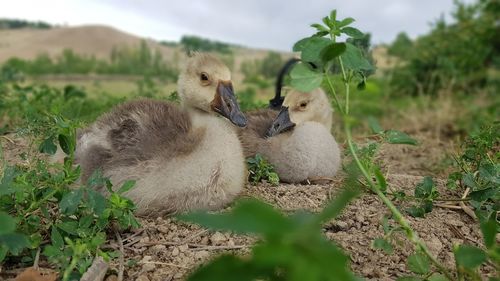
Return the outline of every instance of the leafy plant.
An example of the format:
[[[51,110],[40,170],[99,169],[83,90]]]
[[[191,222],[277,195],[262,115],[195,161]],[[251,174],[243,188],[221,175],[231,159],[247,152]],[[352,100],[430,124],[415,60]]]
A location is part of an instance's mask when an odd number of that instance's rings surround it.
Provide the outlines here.
[[[278,174],[274,171],[274,167],[266,160],[259,154],[256,154],[255,157],[247,159],[247,163],[249,172],[249,181],[254,184],[255,184],[263,180],[265,180],[276,187],[279,183],[279,178]]]
[[[42,256],[52,263],[61,271],[63,280],[78,278],[87,270],[96,254],[108,260],[116,255],[112,252],[99,249],[106,242],[106,232],[113,228],[124,229],[139,226],[133,214],[135,205],[122,194],[133,187],[134,182],[128,182],[115,192],[110,182],[98,173],[94,174],[86,185],[82,185],[77,182],[80,175],[80,167],[73,165],[76,132],[79,122],[69,120],[60,115],[54,115],[43,110],[41,101],[37,99],[34,104],[18,105],[23,112],[19,112],[20,124],[27,126],[21,130],[23,137],[40,143],[39,149],[41,153],[54,154],[59,146],[66,155],[63,164],[50,164],[45,161],[44,156],[36,153],[24,155],[29,164],[21,166],[2,166],[3,174],[0,180],[0,222],[2,226],[0,233],[0,261],[19,260],[18,256],[22,256],[21,263],[33,261],[34,253],[39,249],[43,249]],[[44,86],[41,93],[56,94],[60,92]],[[97,191],[98,188],[106,188],[109,195],[106,197]],[[16,89],[31,94],[32,87]],[[68,88],[64,95],[73,95]],[[47,107],[49,102],[41,97]]]
[[[500,122],[494,122],[493,124],[485,126],[478,132],[473,134],[465,141],[462,154],[454,156],[458,170],[450,174],[448,180],[448,186],[452,188],[471,189],[470,197],[472,206],[474,207],[478,216],[482,219],[486,219],[496,212],[500,211],[500,154],[499,150],[500,146]]]

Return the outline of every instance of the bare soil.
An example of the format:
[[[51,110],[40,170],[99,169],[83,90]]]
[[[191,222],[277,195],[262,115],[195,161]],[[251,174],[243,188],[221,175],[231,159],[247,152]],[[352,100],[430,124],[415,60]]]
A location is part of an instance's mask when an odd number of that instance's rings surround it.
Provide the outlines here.
[[[184,280],[189,273],[212,258],[223,253],[249,254],[251,246],[259,238],[239,235],[227,232],[215,232],[170,218],[140,218],[142,227],[129,233],[122,233],[124,257],[124,280]],[[351,268],[357,274],[369,280],[392,280],[410,273],[406,266],[406,259],[414,250],[412,245],[402,233],[398,233],[394,252],[390,255],[380,250],[375,250],[370,246],[373,240],[384,235],[380,220],[390,212],[375,195],[366,192],[348,206],[340,217],[325,224],[323,230],[325,236],[339,245],[351,257]],[[406,217],[418,234],[427,244],[431,252],[450,269],[454,267],[452,248],[454,244],[468,244],[482,247],[482,240],[478,223],[461,210],[437,207],[424,218]],[[403,191],[410,196],[413,192],[415,185],[445,159],[444,152],[450,145],[422,137],[416,137],[422,142],[419,147],[398,146],[383,147],[380,157],[388,174],[389,188],[394,191]],[[303,209],[314,212],[319,211],[341,188],[343,176],[339,175],[332,183],[318,185],[295,185],[283,184],[277,187],[263,183],[256,186],[247,185],[242,196],[259,198],[288,213]],[[17,139],[0,139],[7,161],[20,163],[17,154],[24,150],[18,148],[24,145]],[[446,189],[443,175],[437,173],[435,178],[441,198],[459,198],[462,194]],[[7,269],[2,272],[0,267],[0,280],[14,278],[22,269]],[[110,266],[108,280],[116,280],[120,265],[117,258]],[[110,233],[110,240],[106,247],[119,250],[119,245],[114,235]],[[493,268],[485,266],[480,269],[482,277],[493,276]],[[406,203],[396,202],[400,209],[408,207]],[[50,267],[42,261],[42,267]]]

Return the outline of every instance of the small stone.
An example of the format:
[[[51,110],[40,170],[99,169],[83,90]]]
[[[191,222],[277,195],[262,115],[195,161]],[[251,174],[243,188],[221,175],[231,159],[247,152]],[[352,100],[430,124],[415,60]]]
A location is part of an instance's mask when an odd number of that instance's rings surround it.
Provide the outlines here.
[[[195,258],[198,260],[202,260],[209,256],[209,252],[204,250],[200,251],[197,251],[195,254]]]
[[[174,279],[178,279],[182,278],[184,274],[180,272],[179,272],[174,275]]]
[[[200,242],[200,244],[205,245],[207,245],[209,240],[210,239],[206,236],[203,236]]]
[[[452,220],[448,220],[447,223],[447,224],[459,227],[464,226],[464,223],[463,222],[459,220],[451,219]]]
[[[142,267],[142,271],[145,272],[150,272],[155,270],[156,268],[155,264],[151,263],[145,263]]]
[[[187,244],[182,244],[184,245],[181,245],[178,247],[180,252],[184,252],[188,250],[188,248],[189,248]]]
[[[356,217],[356,221],[359,221],[357,222],[363,223],[364,222],[364,218],[361,214],[357,214]]]
[[[347,222],[341,221],[336,221],[335,224],[340,230],[346,230],[348,229],[348,225]]]
[[[150,281],[148,277],[145,275],[141,275],[135,280],[138,281]]]
[[[233,239],[229,239],[227,243],[227,245],[231,247],[236,245],[235,244],[235,243]]]
[[[146,243],[150,242],[150,240],[148,236],[146,236],[142,237],[139,241],[141,243]]]
[[[147,256],[143,256],[143,259],[142,257],[141,262],[146,263],[144,262],[148,262],[152,260],[152,256],[146,255]]]
[[[443,246],[442,241],[441,243],[440,239],[435,236],[433,236],[428,240],[426,242],[430,252],[435,256],[437,256],[441,253]]]
[[[110,275],[104,280],[107,281],[118,281],[118,277],[115,275]]]
[[[180,252],[178,248],[176,247],[174,247],[172,251],[172,256],[174,256],[174,257],[179,255]]]
[[[151,246],[151,251],[155,254],[157,255],[164,252],[165,250],[166,252],[166,246],[164,245],[156,245],[152,247]]]
[[[212,245],[219,245],[223,242],[227,240],[225,236],[221,233],[219,232],[215,232],[210,238],[210,243],[211,241]]]
[[[157,226],[157,230],[161,233],[166,234],[170,232],[170,228],[169,227],[164,225],[159,225],[161,226]]]

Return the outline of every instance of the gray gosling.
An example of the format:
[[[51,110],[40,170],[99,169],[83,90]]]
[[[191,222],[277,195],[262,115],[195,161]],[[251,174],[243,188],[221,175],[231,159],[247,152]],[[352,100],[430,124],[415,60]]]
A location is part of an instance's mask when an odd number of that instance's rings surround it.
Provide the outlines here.
[[[181,102],[181,106],[166,102],[147,99],[128,102],[118,106],[100,118],[81,133],[77,141],[76,160],[81,165],[83,181],[87,181],[94,171],[101,169],[105,177],[109,177],[115,188],[119,188],[126,180],[136,180],[135,187],[124,194],[136,203],[138,215],[162,215],[198,209],[211,210],[219,209],[231,201],[242,191],[246,178],[246,170],[242,148],[233,124],[242,127],[246,125],[246,119],[240,110],[233,91],[230,71],[221,61],[208,54],[196,53],[189,58],[179,77],[178,84],[178,92]]]
[[[339,170],[341,162],[340,151],[338,144],[330,132],[332,124],[332,110],[328,99],[324,91],[319,88],[307,93],[290,90],[285,97],[282,110],[278,112],[268,109],[259,110],[247,113],[248,121],[248,127],[239,130],[240,139],[244,149],[245,157],[252,157],[259,153],[272,164],[279,176],[281,181],[291,183],[298,183],[308,181],[318,181],[333,178]]]

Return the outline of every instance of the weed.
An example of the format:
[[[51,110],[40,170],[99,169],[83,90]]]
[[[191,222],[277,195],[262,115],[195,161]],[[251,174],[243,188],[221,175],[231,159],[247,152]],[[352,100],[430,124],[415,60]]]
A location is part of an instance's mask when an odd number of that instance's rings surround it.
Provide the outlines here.
[[[247,159],[247,163],[249,172],[249,181],[254,184],[256,184],[261,181],[265,180],[276,187],[279,183],[279,178],[278,174],[274,171],[274,167],[258,153],[255,157]]]

